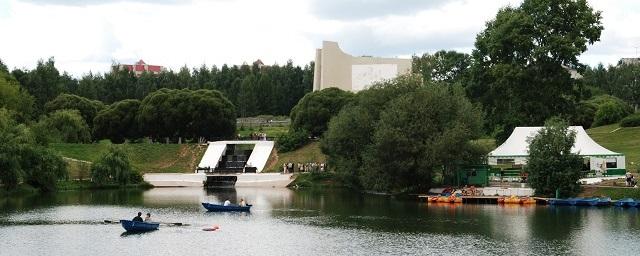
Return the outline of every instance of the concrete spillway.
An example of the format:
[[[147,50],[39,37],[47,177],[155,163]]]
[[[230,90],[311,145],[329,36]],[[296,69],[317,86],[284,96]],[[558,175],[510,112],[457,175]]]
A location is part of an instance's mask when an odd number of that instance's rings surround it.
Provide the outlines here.
[[[200,168],[208,168],[215,169],[218,165],[222,157],[225,153],[228,145],[254,145],[251,153],[246,162],[247,167],[256,167],[256,173],[259,173],[263,171],[270,155],[274,147],[274,141],[216,141],[214,142],[209,142],[208,147],[198,166]]]

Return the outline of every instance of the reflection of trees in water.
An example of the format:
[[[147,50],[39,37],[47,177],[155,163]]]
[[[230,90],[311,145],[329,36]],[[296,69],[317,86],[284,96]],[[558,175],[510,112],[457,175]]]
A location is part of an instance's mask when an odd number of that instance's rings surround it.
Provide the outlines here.
[[[544,240],[567,240],[574,236],[577,230],[584,225],[583,220],[587,213],[588,207],[564,206],[548,206],[544,207],[539,207],[535,213],[530,216],[529,220],[530,224],[529,227],[532,233],[533,237]],[[590,220],[593,221],[603,221],[601,220]]]
[[[0,201],[0,209],[5,210],[25,210],[44,207],[48,207],[62,205],[138,205],[143,203],[142,195],[144,191],[139,189],[105,189],[103,190],[90,190],[64,191],[49,193],[41,193],[19,196],[12,196]]]
[[[206,200],[211,203],[223,203],[226,199],[230,200],[232,204],[238,204],[240,199],[238,196],[236,189],[232,187],[228,188],[205,188],[206,192]]]

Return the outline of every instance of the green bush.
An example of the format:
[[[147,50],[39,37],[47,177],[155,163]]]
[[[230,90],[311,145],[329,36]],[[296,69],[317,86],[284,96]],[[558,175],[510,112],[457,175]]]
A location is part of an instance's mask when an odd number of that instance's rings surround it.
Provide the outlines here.
[[[308,138],[309,136],[307,132],[302,130],[290,130],[289,133],[280,136],[277,140],[277,145],[279,152],[287,152],[292,151],[303,146],[308,143]]]
[[[125,185],[131,182],[135,179],[140,179],[135,177],[135,173],[132,169],[126,152],[120,147],[116,146],[110,147],[108,152],[101,156],[99,160],[92,165],[91,172],[92,181],[99,185],[111,183],[117,183],[121,185]]]
[[[622,127],[636,127],[640,126],[640,113],[635,113],[637,114],[630,115],[626,117],[621,120],[620,125]]]
[[[616,123],[629,114],[622,105],[611,102],[607,102],[599,107],[595,114],[593,126],[598,126]]]

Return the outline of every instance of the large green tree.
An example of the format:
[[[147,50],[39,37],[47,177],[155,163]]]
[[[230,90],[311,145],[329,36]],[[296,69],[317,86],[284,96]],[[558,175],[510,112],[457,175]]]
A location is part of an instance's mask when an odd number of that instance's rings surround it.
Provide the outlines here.
[[[460,86],[447,86],[432,84],[424,85],[421,77],[411,76],[404,76],[372,87],[358,93],[353,103],[344,107],[337,116],[331,119],[328,130],[322,140],[322,149],[329,157],[330,165],[348,181],[366,189],[394,192],[424,190],[430,187],[436,174],[447,176],[458,166],[466,163],[478,153],[471,140],[479,136],[482,129],[482,117],[480,108],[471,104]]]
[[[99,112],[94,119],[93,135],[96,140],[105,139],[109,139],[114,143],[121,143],[125,142],[125,139],[136,139],[141,137],[137,117],[141,102],[138,100],[130,99],[113,103],[105,109]]]
[[[414,55],[412,65],[412,72],[414,73],[421,74],[425,81],[440,81],[450,83],[452,84],[465,81],[468,75],[468,70],[471,64],[471,56],[468,54],[451,51],[440,50],[440,51],[430,54],[426,53],[419,57]]]
[[[145,97],[139,108],[138,121],[142,134],[155,139],[164,138],[176,139],[183,138],[197,139],[201,138],[214,139],[231,138],[235,135],[236,115],[235,106],[218,91],[205,89],[197,90],[182,89],[182,90],[161,89]]]
[[[63,109],[65,110],[59,110],[42,117],[39,122],[32,127],[32,128],[38,137],[37,140],[41,142],[53,142],[76,143],[87,143],[91,141],[91,135],[89,127],[82,117],[79,111],[75,110]]]
[[[55,112],[55,111],[64,109],[77,110],[90,127],[94,126],[93,125],[93,121],[96,116],[98,112],[105,108],[105,105],[101,102],[96,100],[92,100],[76,95],[63,93],[59,95],[54,99],[50,101],[45,104],[45,109],[47,113]]]
[[[19,83],[11,74],[0,68],[0,108],[5,108],[15,113],[16,117],[20,120],[28,120],[32,117],[34,110],[34,98],[25,90],[21,87]]]
[[[304,96],[292,110],[290,115],[291,119],[291,128],[295,130],[302,130],[313,136],[321,136],[327,129],[327,125],[330,119],[338,113],[342,107],[350,103],[354,97],[353,93],[341,90],[337,88],[328,88],[319,91],[315,91]]]
[[[574,80],[570,76],[567,68],[583,69],[577,57],[587,49],[587,45],[599,40],[603,28],[600,12],[594,11],[585,0],[525,0],[519,7],[506,7],[500,10],[494,19],[488,22],[484,31],[477,35],[475,44],[476,48],[472,53],[473,61],[470,72],[470,81],[467,87],[469,96],[482,103],[487,116],[487,127],[489,131],[496,132],[496,139],[500,142],[507,138],[515,126],[540,125],[548,118],[555,115],[569,115],[573,113],[573,107],[577,97]]]
[[[575,142],[576,132],[570,129],[566,122],[560,119],[554,118],[548,121],[543,129],[540,130],[534,137],[530,138],[529,153],[529,158],[527,164],[526,169],[529,174],[528,179],[529,183],[535,190],[535,194],[546,196],[554,196],[557,190],[560,197],[569,197],[574,196],[580,191],[580,187],[577,181],[581,176],[580,171],[582,167],[582,158],[576,154],[570,151]]]

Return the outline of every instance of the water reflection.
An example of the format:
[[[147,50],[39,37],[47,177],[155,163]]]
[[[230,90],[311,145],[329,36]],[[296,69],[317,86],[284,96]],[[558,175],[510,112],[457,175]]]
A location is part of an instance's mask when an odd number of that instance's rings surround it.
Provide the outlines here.
[[[138,247],[145,253],[160,251],[164,254],[208,254],[210,243],[225,250],[239,250],[247,254],[275,255],[308,254],[571,254],[607,254],[618,255],[631,254],[640,248],[636,238],[640,235],[640,213],[637,209],[574,207],[561,207],[504,205],[429,204],[385,196],[364,194],[347,190],[299,190],[264,188],[209,189],[195,188],[159,188],[148,190],[107,190],[64,192],[46,195],[2,198],[0,204],[0,251],[12,254],[48,254],[39,247],[53,247],[55,254],[87,254],[78,243],[119,244]],[[105,224],[103,220],[131,219],[138,211],[151,212],[156,221],[189,224],[182,226],[162,226],[158,231],[142,234],[123,233],[121,225]],[[208,212],[201,206],[200,202],[222,202],[227,199],[237,203],[241,197],[253,205],[250,213],[220,213]],[[127,253],[116,248],[107,248],[95,255],[109,255]],[[217,232],[205,232],[201,230],[216,225],[221,226]],[[17,246],[28,240],[27,246]]]

